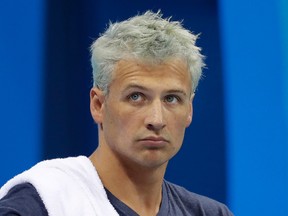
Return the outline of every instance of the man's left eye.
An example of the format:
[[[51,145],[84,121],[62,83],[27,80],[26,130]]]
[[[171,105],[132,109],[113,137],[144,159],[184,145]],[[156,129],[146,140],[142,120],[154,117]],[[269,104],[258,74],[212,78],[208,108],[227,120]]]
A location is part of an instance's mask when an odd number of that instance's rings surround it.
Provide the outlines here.
[[[178,97],[174,95],[169,95],[165,97],[165,101],[169,103],[174,103],[179,102],[179,97]]]

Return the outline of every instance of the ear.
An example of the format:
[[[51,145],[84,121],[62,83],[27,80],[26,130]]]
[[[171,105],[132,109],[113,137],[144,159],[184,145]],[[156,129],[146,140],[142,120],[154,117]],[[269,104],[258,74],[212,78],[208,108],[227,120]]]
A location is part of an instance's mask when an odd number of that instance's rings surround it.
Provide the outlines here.
[[[190,108],[187,118],[186,123],[186,127],[189,127],[192,122],[193,112],[193,101],[195,94],[196,93],[192,93],[191,97]]]
[[[95,87],[93,87],[90,92],[90,111],[93,118],[96,123],[101,124],[103,120],[103,111],[105,96],[103,92],[99,88]]]

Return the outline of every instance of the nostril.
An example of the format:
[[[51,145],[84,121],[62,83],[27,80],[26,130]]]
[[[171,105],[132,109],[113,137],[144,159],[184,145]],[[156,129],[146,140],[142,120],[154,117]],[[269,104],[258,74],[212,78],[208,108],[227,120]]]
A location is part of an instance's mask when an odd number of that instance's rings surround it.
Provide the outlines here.
[[[153,124],[148,124],[147,127],[148,130],[154,130]]]
[[[146,126],[148,130],[154,131],[158,131],[164,128],[166,126],[163,124],[147,124],[147,126]]]

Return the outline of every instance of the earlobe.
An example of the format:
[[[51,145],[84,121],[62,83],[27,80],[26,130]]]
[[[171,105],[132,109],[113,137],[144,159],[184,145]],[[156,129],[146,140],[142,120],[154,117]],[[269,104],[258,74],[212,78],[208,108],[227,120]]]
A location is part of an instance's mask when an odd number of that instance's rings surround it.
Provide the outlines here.
[[[102,123],[103,115],[103,111],[104,101],[105,95],[104,97],[103,91],[102,91],[96,87],[95,87],[91,89],[90,94],[90,111],[93,118],[96,123],[100,124]]]
[[[188,116],[187,118],[186,127],[189,127],[192,121],[192,111]]]
[[[193,101],[195,94],[194,92],[191,96],[190,109],[189,113],[187,117],[186,127],[189,127],[192,121],[193,113]]]
[[[186,127],[189,127],[192,121],[193,111],[193,106],[191,101],[190,106],[190,107],[188,115],[186,121]]]

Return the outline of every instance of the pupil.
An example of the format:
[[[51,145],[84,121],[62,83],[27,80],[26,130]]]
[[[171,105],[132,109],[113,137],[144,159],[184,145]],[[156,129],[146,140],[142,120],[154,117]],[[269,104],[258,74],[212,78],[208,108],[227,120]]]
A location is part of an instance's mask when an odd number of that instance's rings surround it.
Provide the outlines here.
[[[139,96],[138,94],[134,94],[133,96],[132,94],[132,99],[135,100],[137,100]]]
[[[173,101],[173,97],[171,96],[170,95],[167,99],[168,102],[172,102]]]

